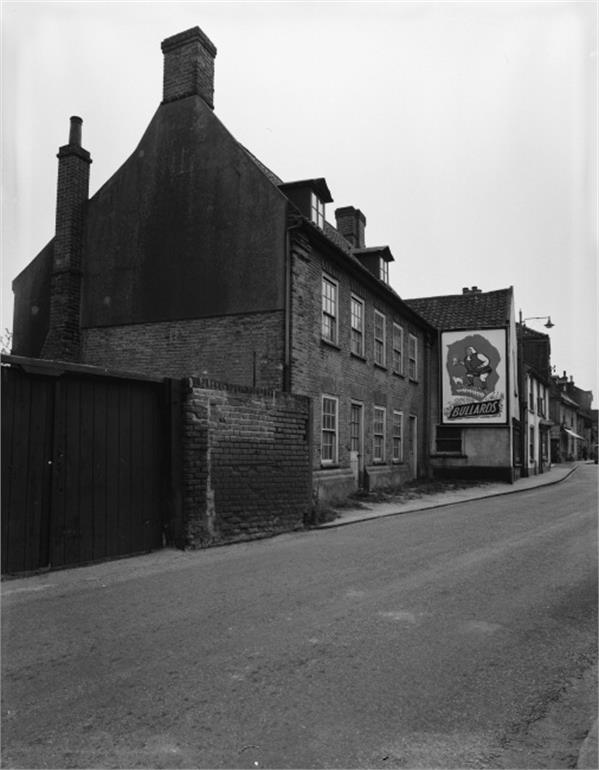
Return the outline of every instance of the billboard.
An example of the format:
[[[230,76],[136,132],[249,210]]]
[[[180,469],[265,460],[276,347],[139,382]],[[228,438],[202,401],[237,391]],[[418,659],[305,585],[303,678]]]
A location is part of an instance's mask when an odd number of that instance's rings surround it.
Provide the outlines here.
[[[508,389],[506,359],[506,350],[507,338],[505,329],[450,331],[442,332],[441,343],[442,423],[446,425],[476,425],[505,424],[507,420],[507,403]]]

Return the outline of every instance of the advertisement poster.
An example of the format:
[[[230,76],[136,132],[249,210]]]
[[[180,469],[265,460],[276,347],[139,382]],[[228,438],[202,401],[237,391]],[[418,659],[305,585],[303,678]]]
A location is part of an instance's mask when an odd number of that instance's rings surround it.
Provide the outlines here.
[[[468,424],[473,425],[504,424],[507,420],[507,407],[506,330],[502,329],[443,332],[441,349],[442,409],[442,423],[448,425]]]

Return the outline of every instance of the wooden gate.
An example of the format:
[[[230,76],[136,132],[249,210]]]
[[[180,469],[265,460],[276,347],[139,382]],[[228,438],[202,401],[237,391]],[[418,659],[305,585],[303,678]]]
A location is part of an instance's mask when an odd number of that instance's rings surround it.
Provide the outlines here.
[[[166,490],[168,475],[168,431],[165,422],[165,387],[163,382],[119,377],[85,371],[86,366],[53,370],[48,363],[39,362],[35,367],[2,366],[2,573],[11,573],[79,564],[161,548],[163,538],[163,524],[167,510]]]

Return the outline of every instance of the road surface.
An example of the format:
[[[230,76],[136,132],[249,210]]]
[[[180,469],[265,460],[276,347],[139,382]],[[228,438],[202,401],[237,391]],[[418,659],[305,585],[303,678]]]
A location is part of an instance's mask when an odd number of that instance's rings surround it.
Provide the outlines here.
[[[3,583],[3,767],[219,768],[224,767],[415,767],[571,767],[592,718],[597,644],[597,469],[589,464],[557,486],[332,529],[294,533],[267,540],[190,553],[171,552]]]

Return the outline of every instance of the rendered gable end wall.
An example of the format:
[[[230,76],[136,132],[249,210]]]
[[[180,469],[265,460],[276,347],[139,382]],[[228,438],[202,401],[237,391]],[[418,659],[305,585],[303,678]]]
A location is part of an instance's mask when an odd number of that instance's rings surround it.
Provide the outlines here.
[[[90,201],[87,234],[82,324],[84,361],[100,365],[121,366],[127,361],[139,371],[156,371],[150,350],[155,350],[159,371],[175,375],[202,375],[249,386],[281,387],[284,331],[284,274],[286,198],[267,179],[200,97],[193,96],[161,105],[135,152],[107,184]]]

